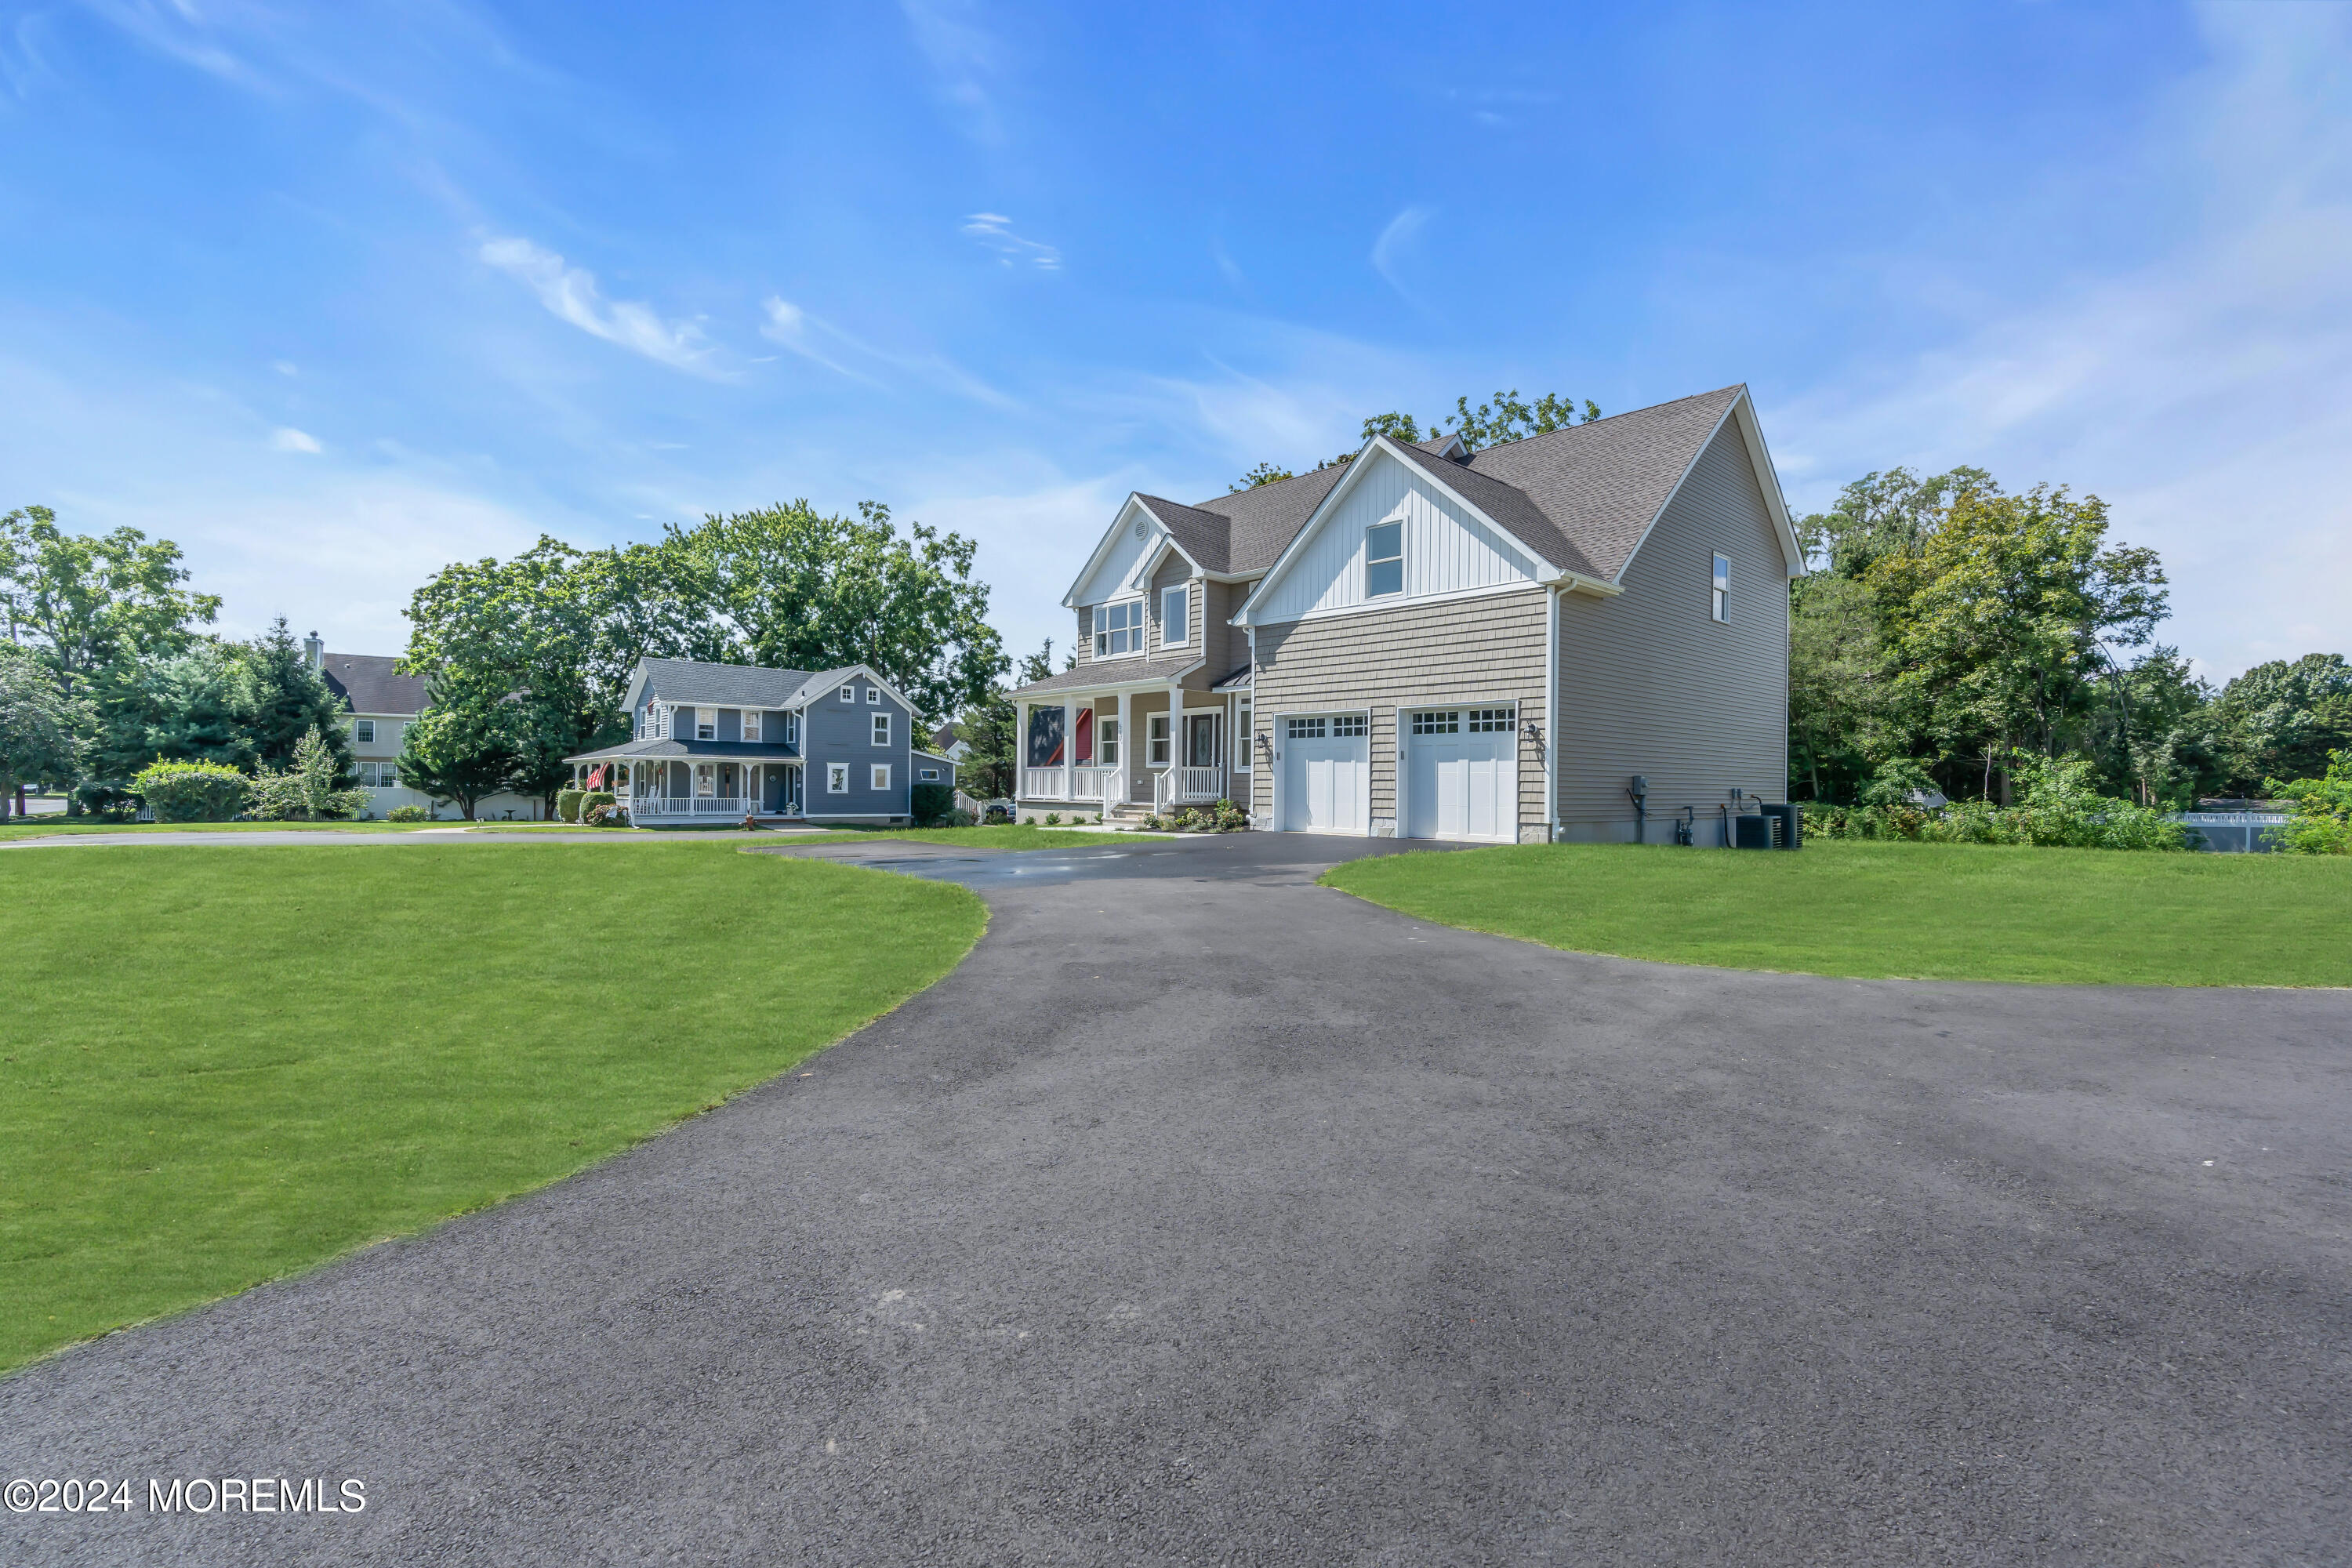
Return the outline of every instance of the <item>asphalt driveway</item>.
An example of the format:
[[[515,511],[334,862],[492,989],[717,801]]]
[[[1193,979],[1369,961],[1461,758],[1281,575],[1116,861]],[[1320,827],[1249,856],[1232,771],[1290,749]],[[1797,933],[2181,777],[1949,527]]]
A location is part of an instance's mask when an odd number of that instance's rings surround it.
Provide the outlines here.
[[[2081,990],[1834,981],[1633,964],[1425,926],[1311,885],[1338,844],[1263,837],[1003,856],[888,845],[821,847],[983,888],[995,913],[981,947],[948,981],[796,1073],[559,1188],[198,1312],[81,1348],[0,1384],[1,1477],[163,1478],[359,1478],[364,1513],[0,1515],[0,1560],[11,1563],[2342,1563],[2352,1523],[2352,994]]]

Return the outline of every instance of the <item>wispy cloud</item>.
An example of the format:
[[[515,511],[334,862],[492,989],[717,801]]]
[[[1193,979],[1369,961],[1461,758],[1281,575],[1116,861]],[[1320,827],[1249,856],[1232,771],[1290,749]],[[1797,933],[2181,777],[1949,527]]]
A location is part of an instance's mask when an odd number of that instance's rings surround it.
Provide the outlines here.
[[[1024,237],[1013,230],[1011,217],[993,213],[977,213],[967,216],[961,231],[997,255],[1001,264],[1009,267],[1025,263],[1042,270],[1059,270],[1062,266],[1061,253],[1055,247]]]
[[[1408,205],[1386,224],[1369,254],[1370,265],[1401,298],[1419,309],[1421,302],[1402,279],[1398,269],[1416,237],[1434,214],[1435,208]]]
[[[484,242],[478,252],[481,261],[510,275],[532,289],[549,312],[591,334],[679,370],[717,378],[720,374],[699,326],[689,321],[664,319],[646,303],[603,299],[593,273],[567,265],[562,256],[522,237],[501,237]]]
[[[318,454],[322,450],[320,443],[313,437],[299,428],[285,426],[275,429],[270,439],[270,446],[274,450],[289,453]]]
[[[767,318],[761,333],[802,357],[852,380],[879,387],[884,382],[847,362],[860,361],[904,373],[939,388],[990,406],[1005,409],[1018,407],[1017,402],[940,354],[897,353],[876,346],[777,296],[771,296],[763,305]]]
[[[187,0],[84,0],[85,6],[149,49],[224,80],[255,90],[268,90],[272,85],[249,62],[217,41],[211,19]]]
[[[1825,503],[1836,484],[1872,468],[1981,463],[2013,486],[2063,480],[2110,501],[2117,536],[2160,549],[2171,576],[2182,641],[2221,672],[2352,642],[2341,585],[2352,580],[2352,131],[2339,70],[2352,51],[2346,13],[2323,7],[2265,7],[2203,12],[2218,65],[2166,118],[2179,140],[2158,154],[2206,211],[2207,224],[2168,254],[2134,271],[2068,284],[2037,298],[1981,300],[1960,338],[1902,359],[1841,365],[1827,385],[1794,400],[1781,416],[1805,457],[1789,463],[1800,505]]]
[[[915,43],[931,68],[938,90],[961,132],[973,140],[991,146],[1003,142],[1004,133],[988,82],[1001,68],[1003,51],[998,40],[977,22],[971,0],[900,0]]]

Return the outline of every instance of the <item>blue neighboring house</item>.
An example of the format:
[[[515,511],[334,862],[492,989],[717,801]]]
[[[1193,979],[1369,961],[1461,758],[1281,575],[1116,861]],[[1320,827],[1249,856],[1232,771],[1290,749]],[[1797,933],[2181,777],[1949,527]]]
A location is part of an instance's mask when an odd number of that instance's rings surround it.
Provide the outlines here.
[[[698,819],[758,817],[897,826],[910,822],[910,794],[916,784],[954,784],[954,763],[914,747],[916,719],[909,701],[873,669],[861,665],[819,672],[645,658],[635,667],[625,700],[632,721],[632,740],[568,758],[579,784],[612,789],[639,826],[675,825]]]

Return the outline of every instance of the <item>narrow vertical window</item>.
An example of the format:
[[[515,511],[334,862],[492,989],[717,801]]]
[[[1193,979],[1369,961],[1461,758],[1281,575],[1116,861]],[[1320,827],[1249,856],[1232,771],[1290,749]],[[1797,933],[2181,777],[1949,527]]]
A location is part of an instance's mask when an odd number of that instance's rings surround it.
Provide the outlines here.
[[[1372,525],[1365,531],[1365,595],[1367,598],[1402,593],[1403,587],[1402,528],[1401,521]]]
[[[354,729],[354,739],[358,743],[373,743],[376,738],[376,729],[374,721],[366,719],[355,721]]]
[[[1187,586],[1181,585],[1164,589],[1161,595],[1161,641],[1163,646],[1181,646],[1189,640],[1189,590]]]
[[[1727,622],[1727,601],[1729,573],[1729,560],[1725,554],[1716,553],[1712,559],[1711,614],[1713,619],[1718,622]]]
[[[890,713],[878,713],[871,716],[871,742],[877,746],[887,746],[891,744],[892,729]]]

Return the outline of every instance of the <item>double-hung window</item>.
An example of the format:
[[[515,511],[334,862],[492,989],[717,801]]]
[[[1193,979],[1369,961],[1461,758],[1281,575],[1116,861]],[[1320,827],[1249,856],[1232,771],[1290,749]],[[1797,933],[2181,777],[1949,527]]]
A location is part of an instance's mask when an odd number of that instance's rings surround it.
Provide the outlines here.
[[[1725,554],[1715,553],[1712,561],[1711,615],[1716,622],[1727,622],[1727,602],[1730,563]]]
[[[380,787],[389,788],[399,787],[398,763],[387,761],[377,764],[378,783]]]
[[[1402,526],[1401,520],[1373,524],[1365,531],[1364,595],[1368,598],[1400,594],[1404,586]]]
[[[1246,698],[1237,703],[1236,742],[1233,765],[1236,772],[1252,772],[1255,742],[1252,718],[1252,701]]]
[[[1095,606],[1094,615],[1094,657],[1098,658],[1138,653],[1142,649],[1144,605],[1139,600]]]
[[[1105,717],[1098,720],[1097,746],[1097,761],[1102,766],[1118,766],[1119,760],[1119,722],[1116,717]]]
[[[891,744],[892,731],[891,715],[886,712],[871,715],[871,742],[872,745],[887,747]]]
[[[361,719],[354,721],[354,741],[360,743],[373,743],[376,739],[376,724],[373,719]]]
[[[718,737],[718,709],[710,707],[697,707],[695,710],[695,738],[699,741],[715,741]]]
[[[1148,765],[1158,767],[1169,765],[1171,746],[1169,714],[1161,713],[1150,716],[1148,722]]]
[[[747,742],[760,742],[762,738],[762,714],[761,710],[748,709],[743,710],[741,718],[741,739]]]
[[[1161,646],[1172,647],[1184,645],[1189,639],[1189,586],[1181,584],[1163,589],[1160,596]]]

